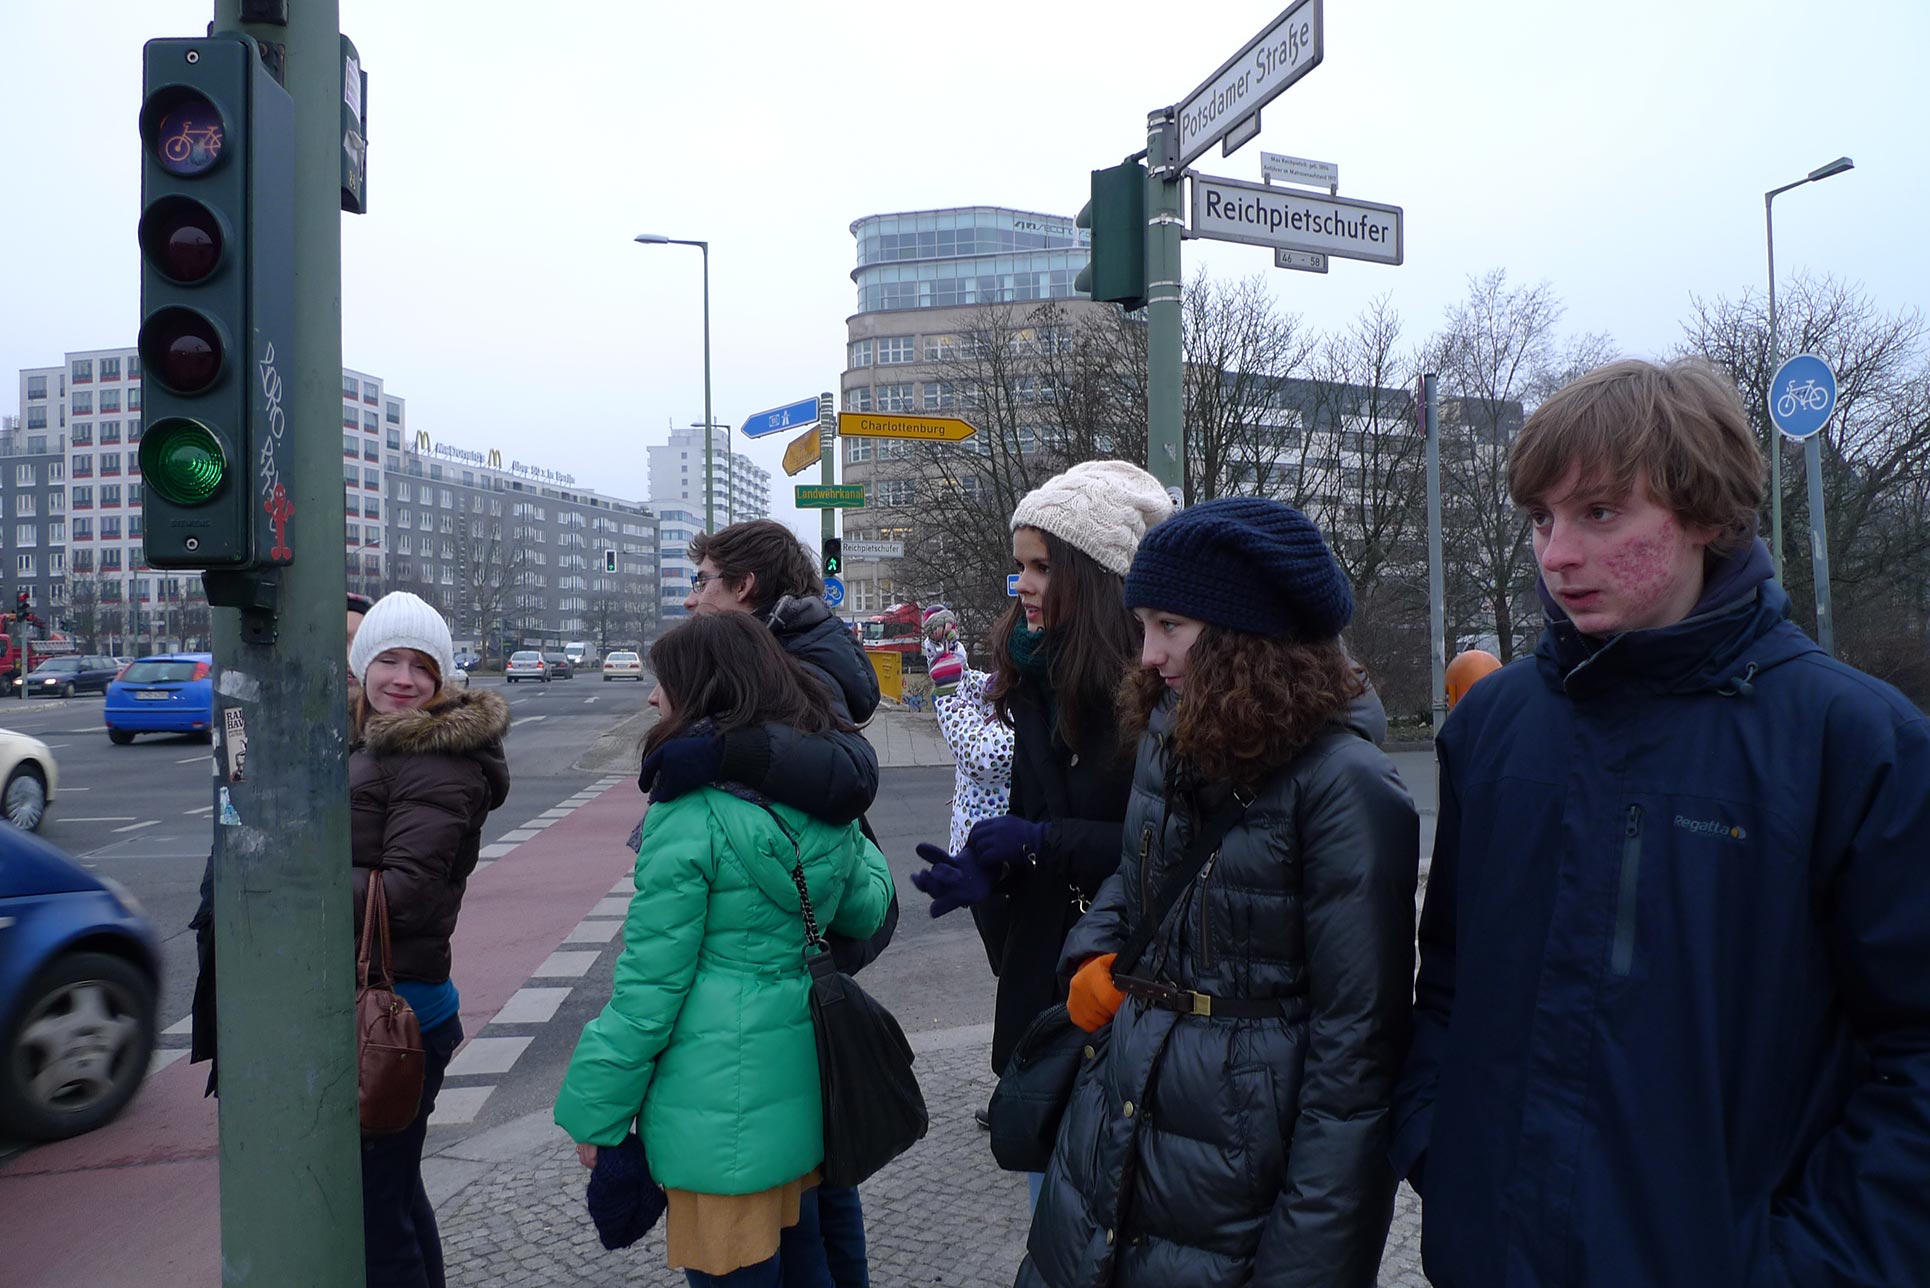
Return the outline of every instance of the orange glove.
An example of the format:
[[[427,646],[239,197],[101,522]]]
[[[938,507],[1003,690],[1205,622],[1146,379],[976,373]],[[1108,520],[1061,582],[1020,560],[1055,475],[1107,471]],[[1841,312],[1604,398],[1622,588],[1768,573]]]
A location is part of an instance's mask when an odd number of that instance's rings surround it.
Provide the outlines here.
[[[1110,1022],[1126,996],[1114,985],[1112,971],[1117,954],[1109,953],[1089,958],[1079,969],[1071,980],[1067,1002],[1069,1016],[1076,1025],[1088,1032],[1094,1032]]]

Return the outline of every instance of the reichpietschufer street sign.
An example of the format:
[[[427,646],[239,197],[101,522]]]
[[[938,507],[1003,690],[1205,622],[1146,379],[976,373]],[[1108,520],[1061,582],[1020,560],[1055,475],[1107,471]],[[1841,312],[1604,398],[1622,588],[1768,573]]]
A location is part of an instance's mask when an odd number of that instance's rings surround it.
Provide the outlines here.
[[[1395,265],[1403,263],[1402,208],[1394,206],[1195,174],[1193,178],[1190,234],[1197,238],[1239,242]]]
[[[1321,0],[1297,0],[1176,106],[1179,141],[1178,165],[1183,168],[1320,63],[1324,55],[1324,25]]]
[[[874,560],[904,557],[905,542],[896,540],[862,540],[846,538],[843,543],[844,558],[856,560]]]

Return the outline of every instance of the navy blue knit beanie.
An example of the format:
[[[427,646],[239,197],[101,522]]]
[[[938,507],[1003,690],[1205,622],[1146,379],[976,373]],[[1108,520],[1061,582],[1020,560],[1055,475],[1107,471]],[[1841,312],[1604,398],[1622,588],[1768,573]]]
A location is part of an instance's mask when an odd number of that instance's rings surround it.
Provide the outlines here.
[[[1308,642],[1337,638],[1351,619],[1355,607],[1350,585],[1315,525],[1304,514],[1284,504],[1263,498],[1231,497],[1204,502],[1181,511],[1150,529],[1141,541],[1124,585],[1127,607],[1159,609],[1229,629]]]

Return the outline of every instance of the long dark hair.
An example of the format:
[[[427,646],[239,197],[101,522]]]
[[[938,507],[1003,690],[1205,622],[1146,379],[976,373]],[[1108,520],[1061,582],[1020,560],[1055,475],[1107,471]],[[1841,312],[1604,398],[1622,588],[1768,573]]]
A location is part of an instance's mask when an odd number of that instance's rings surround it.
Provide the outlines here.
[[[1088,554],[1050,532],[1035,528],[1042,538],[1052,570],[1042,604],[1050,641],[1050,682],[1056,696],[1058,733],[1068,746],[1078,747],[1081,737],[1092,732],[1082,727],[1082,720],[1094,712],[1104,712],[1109,725],[1120,682],[1132,665],[1138,650],[1137,621],[1124,605],[1123,578],[1098,564]],[[987,693],[1001,722],[1012,725],[1011,699],[1022,678],[1009,653],[1012,634],[1024,624],[1023,605],[1016,600],[996,628],[992,643],[994,678]]]
[[[649,650],[649,665],[669,697],[671,711],[647,733],[643,745],[646,753],[703,719],[718,733],[769,723],[785,724],[810,735],[851,728],[836,716],[825,684],[793,659],[763,622],[746,612],[696,614],[661,637]]]
[[[1207,624],[1188,650],[1186,680],[1171,724],[1175,759],[1206,781],[1225,780],[1244,788],[1256,788],[1269,774],[1292,761],[1365,688],[1365,680],[1338,640],[1296,642]],[[1139,735],[1168,690],[1156,671],[1140,666],[1127,677],[1120,691],[1121,725],[1130,736]]]

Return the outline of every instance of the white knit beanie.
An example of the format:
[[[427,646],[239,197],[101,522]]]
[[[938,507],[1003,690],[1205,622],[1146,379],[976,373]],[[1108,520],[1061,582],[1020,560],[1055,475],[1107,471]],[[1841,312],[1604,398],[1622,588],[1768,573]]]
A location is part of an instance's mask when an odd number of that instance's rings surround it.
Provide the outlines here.
[[[454,668],[453,645],[449,628],[439,613],[418,595],[405,591],[394,591],[378,600],[365,616],[350,650],[349,665],[358,682],[366,683],[366,673],[372,661],[388,650],[402,648],[420,651],[431,659],[438,669],[439,679],[445,681]]]
[[[1174,506],[1165,488],[1147,471],[1124,460],[1085,461],[1048,480],[1023,498],[1011,516],[1011,528],[1030,527],[1044,530],[1080,549],[1107,570],[1124,577],[1130,569],[1139,542],[1149,528],[1171,515]]]

